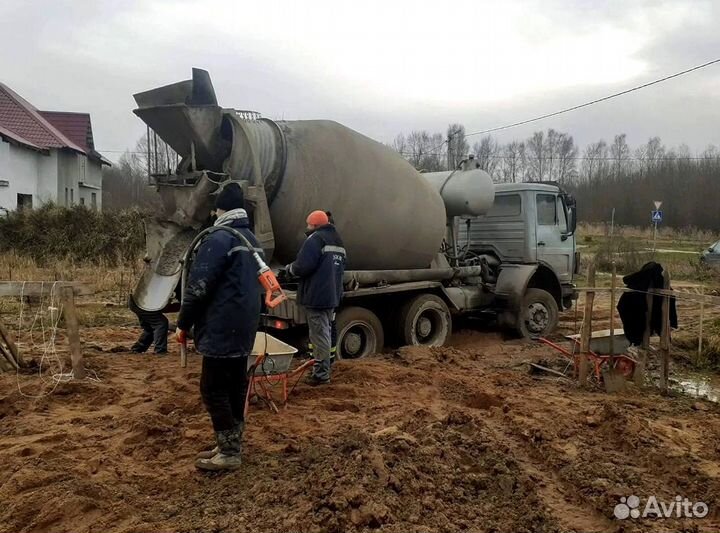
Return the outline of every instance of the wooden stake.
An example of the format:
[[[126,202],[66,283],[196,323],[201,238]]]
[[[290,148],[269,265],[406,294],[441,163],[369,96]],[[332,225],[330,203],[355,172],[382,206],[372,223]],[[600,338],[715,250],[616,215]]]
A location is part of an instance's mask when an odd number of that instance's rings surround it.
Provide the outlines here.
[[[697,355],[696,366],[701,364],[703,357],[703,334],[704,316],[704,312],[705,302],[703,297],[700,303],[699,331],[698,342],[698,350]],[[700,291],[701,296],[704,296],[704,286],[701,286]]]
[[[18,364],[11,354],[0,344],[0,366],[2,370],[14,370],[19,368]]]
[[[614,368],[615,342],[614,343],[615,327],[614,328],[615,320],[615,293],[617,285],[617,277],[615,260],[612,260],[612,271],[610,301],[610,322],[609,326],[610,332],[609,346],[610,352],[610,368]]]
[[[75,303],[75,299],[73,287],[64,286],[62,290],[65,321],[70,348],[73,376],[76,379],[85,379],[85,370],[81,347],[79,331],[79,323]]]
[[[9,349],[11,354],[19,366],[24,366],[24,361],[8,329],[4,325],[0,320],[0,339],[3,340]]]
[[[581,342],[579,360],[579,383],[582,387],[586,386],[590,367],[589,361],[587,355],[590,350],[590,342],[592,331],[592,317],[595,292],[591,291],[586,292],[585,307],[581,337]],[[591,262],[588,269],[588,287],[595,287],[595,267],[594,262]]]
[[[654,296],[651,292],[654,287],[650,286],[646,295],[646,318],[645,329],[643,335],[643,339],[638,359],[633,376],[633,380],[636,385],[640,387],[644,386],[646,373],[648,351],[649,349],[649,340],[651,335],[653,303]]]
[[[661,373],[660,385],[663,393],[667,395],[669,380],[669,362],[670,340],[670,296],[664,296],[662,302],[662,329],[660,337]],[[670,288],[670,275],[666,267],[663,272],[663,288],[667,290]]]

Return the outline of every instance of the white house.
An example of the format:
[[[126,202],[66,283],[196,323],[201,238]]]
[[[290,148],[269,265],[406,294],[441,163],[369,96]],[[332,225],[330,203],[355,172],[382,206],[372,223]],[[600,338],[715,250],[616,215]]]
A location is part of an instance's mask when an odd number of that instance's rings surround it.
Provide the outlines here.
[[[39,111],[8,87],[0,83],[0,211],[30,208],[51,201],[63,206],[81,204],[101,210],[102,188],[102,166],[111,164],[102,155],[95,151],[89,114]]]

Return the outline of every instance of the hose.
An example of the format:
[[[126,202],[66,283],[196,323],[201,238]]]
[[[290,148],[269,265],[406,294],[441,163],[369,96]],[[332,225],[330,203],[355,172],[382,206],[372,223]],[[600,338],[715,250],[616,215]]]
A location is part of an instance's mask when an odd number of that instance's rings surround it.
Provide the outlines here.
[[[226,226],[211,226],[201,231],[191,242],[183,260],[181,279],[181,305],[184,298],[186,285],[187,276],[191,262],[192,253],[193,253],[203,238],[216,231],[222,230],[230,232],[242,242],[253,254],[257,263],[260,258],[255,250],[255,246],[240,232],[233,228]]]

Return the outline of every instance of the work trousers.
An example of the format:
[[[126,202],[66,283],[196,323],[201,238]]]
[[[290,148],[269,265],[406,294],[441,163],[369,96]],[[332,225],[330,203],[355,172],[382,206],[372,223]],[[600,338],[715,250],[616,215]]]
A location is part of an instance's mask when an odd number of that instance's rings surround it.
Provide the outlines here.
[[[333,321],[334,309],[306,309],[306,314],[308,323],[310,342],[313,347],[313,357],[315,361],[313,368],[313,377],[320,379],[325,380],[330,378],[330,371],[332,335],[331,322]]]
[[[167,339],[169,323],[165,315],[160,312],[143,312],[138,313],[138,318],[143,331],[131,350],[135,352],[146,352],[152,344],[155,343],[155,353],[167,353]]]
[[[211,419],[215,432],[231,430],[244,423],[244,416],[246,397],[248,388],[247,367],[248,360],[246,356],[229,358],[204,356],[202,362],[202,370],[200,382],[201,396],[206,409]]]

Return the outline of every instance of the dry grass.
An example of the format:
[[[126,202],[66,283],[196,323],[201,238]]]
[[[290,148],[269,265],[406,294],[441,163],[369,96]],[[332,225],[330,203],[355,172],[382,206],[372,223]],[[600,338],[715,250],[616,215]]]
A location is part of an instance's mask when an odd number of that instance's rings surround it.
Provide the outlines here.
[[[0,254],[0,279],[11,281],[75,281],[87,283],[94,287],[96,294],[102,294],[111,299],[112,295],[126,294],[131,289],[139,276],[143,265],[141,260],[123,265],[110,265],[101,260],[96,264],[81,263],[68,259],[55,261],[45,265],[40,265],[33,259],[19,256],[14,252]]]
[[[713,231],[690,227],[684,228],[673,228],[660,225],[657,231],[657,237],[658,241],[670,241],[683,242],[704,245],[708,245],[720,239],[720,233]],[[614,233],[616,237],[635,238],[648,241],[652,241],[653,237],[653,229],[650,225],[641,227],[633,226],[620,226],[616,225],[614,229]],[[578,232],[583,238],[587,236],[594,237],[607,237],[610,233],[610,224],[592,223],[578,223]]]

